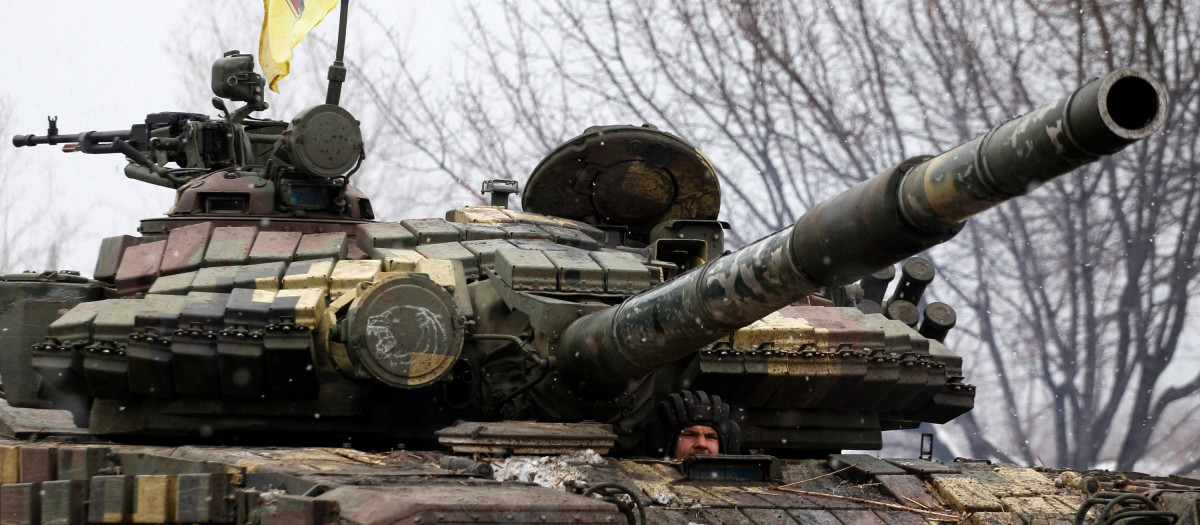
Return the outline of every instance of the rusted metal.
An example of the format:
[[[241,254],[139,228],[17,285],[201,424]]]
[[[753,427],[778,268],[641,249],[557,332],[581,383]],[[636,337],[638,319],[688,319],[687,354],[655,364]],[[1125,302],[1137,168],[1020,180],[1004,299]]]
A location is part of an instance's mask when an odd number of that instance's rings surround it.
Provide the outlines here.
[[[617,437],[610,425],[595,423],[546,423],[515,421],[488,422],[462,422],[437,432],[438,442],[459,453],[513,454],[526,455],[559,454],[591,450],[604,455],[611,449]]]
[[[6,478],[0,488],[5,515],[26,520],[38,500],[41,517],[76,515],[90,510],[90,523],[177,522],[242,523],[255,518],[261,523],[614,523],[631,522],[664,524],[696,519],[779,524],[823,516],[845,522],[913,522],[920,519],[999,523],[1027,520],[1068,521],[1088,505],[1104,506],[1115,497],[1092,498],[1072,487],[1055,486],[1054,473],[1003,465],[935,463],[909,459],[881,459],[863,455],[843,455],[824,460],[782,460],[768,456],[697,456],[689,465],[666,461],[605,460],[577,463],[574,481],[559,489],[467,476],[436,453],[399,451],[373,454],[344,449],[301,448],[108,446],[59,446],[58,450],[89,451],[110,459],[128,475],[92,474],[87,481],[51,479],[32,484]],[[1134,504],[1134,510],[1164,517],[1198,501],[1196,490],[1112,494]],[[54,446],[7,444],[19,456]],[[1132,483],[1152,480],[1129,473],[1109,473]],[[747,479],[750,465],[755,473],[770,478]],[[1135,514],[1116,514],[1114,504],[1108,518]],[[554,459],[530,457],[532,463]],[[726,474],[712,475],[714,468]]]
[[[1124,522],[1131,523],[1162,524],[1166,525],[1173,524],[1178,520],[1179,516],[1172,512],[1162,510],[1159,506],[1141,494],[1127,493],[1100,492],[1095,494],[1084,502],[1074,516],[1073,523],[1077,525],[1083,523],[1089,512],[1093,507],[1100,507],[1097,523],[1101,525],[1113,525]]]

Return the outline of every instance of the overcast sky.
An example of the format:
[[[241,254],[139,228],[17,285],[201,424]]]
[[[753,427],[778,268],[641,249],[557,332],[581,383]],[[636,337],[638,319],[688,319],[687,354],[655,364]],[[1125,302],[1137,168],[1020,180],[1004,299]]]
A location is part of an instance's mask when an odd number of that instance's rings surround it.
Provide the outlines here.
[[[162,215],[171,205],[174,192],[125,178],[121,170],[126,163],[120,155],[63,154],[57,146],[13,149],[9,140],[13,134],[45,134],[47,115],[58,115],[60,133],[103,130],[127,129],[153,112],[186,110],[216,113],[206,102],[213,96],[208,92],[189,93],[191,86],[181,86],[184,63],[170,51],[191,39],[206,39],[195,21],[221,15],[220,2],[124,0],[117,2],[72,1],[0,3],[0,59],[4,73],[0,77],[0,100],[6,101],[11,111],[0,154],[0,161],[14,167],[10,172],[27,182],[22,199],[7,211],[22,214],[84,213],[73,241],[67,248],[61,267],[91,273],[101,237],[136,233],[137,219]],[[402,39],[432,64],[451,47],[458,32],[453,8],[460,2],[365,2],[358,0],[351,5],[351,25],[359,4],[378,10],[403,33]],[[240,16],[231,16],[230,33],[238,35],[238,41],[221,47],[257,54],[256,43],[262,25],[260,16],[249,23]],[[336,38],[337,9],[314,33],[332,41]],[[312,40],[299,45],[292,63],[312,59]],[[179,107],[179,100],[196,100],[199,106]],[[243,0],[260,9],[261,1]],[[287,118],[267,111],[264,116]],[[3,271],[20,271],[28,268],[7,268]],[[280,83],[285,91],[289,78]]]

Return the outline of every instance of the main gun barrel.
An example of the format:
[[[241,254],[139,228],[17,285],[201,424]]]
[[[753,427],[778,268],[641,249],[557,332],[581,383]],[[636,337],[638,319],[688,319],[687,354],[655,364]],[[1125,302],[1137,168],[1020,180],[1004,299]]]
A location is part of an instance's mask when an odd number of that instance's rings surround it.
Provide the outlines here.
[[[1154,133],[1165,119],[1166,98],[1162,86],[1150,75],[1126,68],[1091,81],[1061,99],[1001,125],[938,156],[907,161],[811,208],[793,225],[612,307],[581,317],[562,333],[557,353],[563,376],[584,390],[602,396],[620,391],[629,383],[823,287],[846,284],[953,237],[968,218]]]

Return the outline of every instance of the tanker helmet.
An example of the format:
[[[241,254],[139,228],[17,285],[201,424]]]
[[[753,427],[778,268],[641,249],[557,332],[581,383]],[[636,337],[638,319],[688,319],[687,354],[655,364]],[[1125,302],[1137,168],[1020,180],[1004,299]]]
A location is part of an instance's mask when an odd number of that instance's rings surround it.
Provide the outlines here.
[[[676,439],[684,428],[694,425],[707,425],[718,431],[720,452],[726,454],[736,454],[740,452],[740,427],[730,418],[730,406],[720,400],[720,396],[710,396],[702,391],[693,392],[685,390],[680,393],[672,393],[661,404],[662,419],[661,436],[655,441],[660,448],[655,451],[661,454],[668,454],[673,450]]]

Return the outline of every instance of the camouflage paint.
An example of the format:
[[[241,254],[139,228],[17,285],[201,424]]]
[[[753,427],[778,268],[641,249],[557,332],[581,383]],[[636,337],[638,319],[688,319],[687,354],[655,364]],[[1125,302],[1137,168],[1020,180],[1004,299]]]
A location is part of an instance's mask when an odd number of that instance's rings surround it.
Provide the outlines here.
[[[811,208],[793,227],[780,231],[623,303],[582,318],[565,330],[557,353],[565,376],[573,383],[586,382],[594,392],[609,394],[622,390],[630,380],[640,378],[764,316],[821,287],[847,284],[954,236],[967,217],[1027,191],[1030,184],[1044,182],[1105,153],[1111,153],[1155,131],[1165,117],[1160,109],[1164,92],[1154,79],[1137,72],[1119,71],[1085,85],[1051,105],[997,127],[977,139],[934,158],[906,162]],[[1121,104],[1132,94],[1159,98],[1134,108],[1144,110],[1144,114],[1122,116],[1121,122],[1107,117],[1110,95]],[[1011,163],[1017,167],[993,171],[972,167]],[[589,370],[607,370],[603,378],[590,377]],[[1065,147],[1062,136],[1069,136],[1076,147]]]
[[[251,248],[258,233],[258,228],[251,226],[228,226],[215,228],[204,255],[202,263],[206,266],[241,264],[246,263]]]
[[[416,245],[416,236],[405,227],[398,223],[372,223],[358,225],[356,230],[363,247],[368,251],[375,248],[410,248]]]
[[[140,238],[127,235],[103,238],[93,275],[96,280],[107,282],[114,282],[120,261],[126,249],[142,242]]]
[[[303,235],[301,232],[283,231],[263,231],[258,233],[249,255],[249,263],[259,263],[281,261],[287,262],[293,260],[298,245]]]
[[[208,222],[189,225],[174,229],[169,234],[161,265],[163,274],[167,275],[199,269],[203,261],[206,249],[213,231],[213,224]]]
[[[240,266],[216,266],[203,268],[198,271],[190,286],[190,291],[213,292],[227,293],[232,290],[237,276],[242,267]]]
[[[464,329],[453,296],[430,278],[417,274],[402,274],[387,277],[363,289],[350,307],[346,318],[350,335],[347,344],[351,357],[380,382],[397,388],[419,388],[438,380],[448,373],[461,352],[464,339]]]
[[[400,224],[409,230],[415,238],[417,244],[432,244],[450,242],[455,242],[463,240],[463,232],[446,221],[441,219],[411,219],[402,221]]]
[[[127,248],[116,273],[115,280],[119,292],[123,294],[130,294],[148,290],[159,273],[159,269],[166,241],[158,241]]]
[[[296,260],[306,260],[330,258],[340,259],[345,257],[347,248],[347,235],[343,232],[331,232],[329,233],[322,233],[304,234],[296,248],[295,255]]]
[[[287,267],[286,263],[282,261],[275,261],[238,267],[233,284],[234,288],[253,288],[263,290],[278,290]]]
[[[1010,198],[1024,194],[1059,175],[1122,149],[1130,143],[1150,135],[1164,121],[1165,91],[1157,88],[1157,82],[1143,73],[1130,70],[1119,70],[1089,82],[1072,93],[1019,118],[1004,123],[987,133],[923,163],[905,178],[901,192],[905,197],[901,202],[901,213],[913,225],[926,231],[944,230],[973,215],[986,210]],[[1111,107],[1132,107],[1135,113],[1113,117]],[[1150,100],[1136,96],[1157,92]]]

